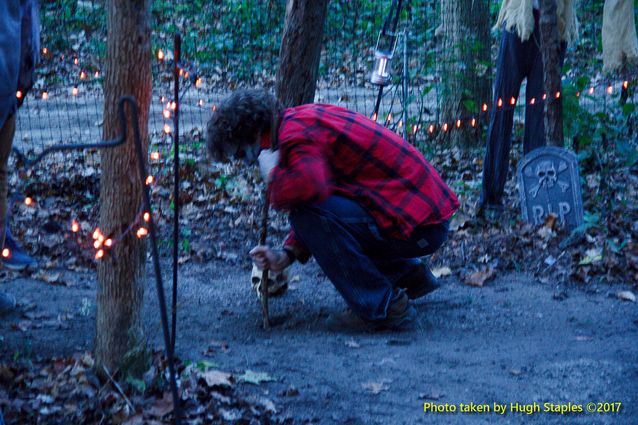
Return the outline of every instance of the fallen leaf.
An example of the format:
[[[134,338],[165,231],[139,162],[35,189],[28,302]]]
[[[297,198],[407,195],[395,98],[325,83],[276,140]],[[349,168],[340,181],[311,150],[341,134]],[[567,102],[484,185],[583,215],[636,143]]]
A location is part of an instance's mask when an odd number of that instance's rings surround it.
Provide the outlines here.
[[[369,382],[363,383],[361,384],[362,388],[376,395],[382,392],[382,391],[386,391],[389,390],[389,386],[387,384],[392,381],[386,380],[381,380],[383,381],[375,382]]]
[[[556,234],[552,229],[551,227],[543,226],[538,229],[537,234],[541,239],[547,241],[555,236],[556,236]]]
[[[264,382],[275,381],[272,377],[266,373],[262,372],[255,372],[250,370],[246,370],[243,374],[237,377],[237,381],[252,384],[258,385]]]
[[[288,388],[285,393],[285,396],[290,397],[294,397],[299,395],[300,393],[298,389],[292,386]]]
[[[585,257],[580,261],[578,265],[580,266],[592,264],[598,262],[602,261],[602,248],[590,248],[592,249],[588,249],[585,253]]]
[[[476,287],[481,287],[490,279],[496,275],[495,270],[491,268],[489,268],[482,270],[478,271],[471,274],[465,278],[465,284]]]
[[[583,335],[579,335],[575,337],[575,340],[581,342],[587,341],[591,341],[593,338],[590,336]]]
[[[556,228],[558,221],[557,222],[558,216],[558,215],[554,213],[550,213],[545,217],[544,222],[544,226],[548,228],[553,230]]]
[[[122,425],[143,425],[144,423],[143,415],[142,414],[138,414],[129,418],[124,422],[123,421]]]
[[[353,340],[354,339],[350,339],[344,342],[347,347],[354,348],[360,348],[360,344]]]
[[[438,278],[451,275],[452,273],[451,269],[446,266],[441,267],[435,268],[431,270],[434,276]]]
[[[217,370],[208,370],[202,373],[202,377],[204,378],[206,382],[209,387],[232,387],[232,374],[228,373]]]
[[[165,392],[162,399],[157,400],[148,412],[150,415],[161,419],[168,414],[173,411],[173,403],[172,396],[170,392]]]
[[[21,321],[16,325],[18,330],[23,331],[21,332],[26,332],[30,329],[32,322],[28,320],[23,320],[25,321]]]
[[[419,395],[419,399],[426,400],[437,400],[441,399],[444,395],[445,394],[441,393],[434,391],[430,393],[422,393]]]
[[[626,301],[636,302],[636,296],[630,291],[621,291],[617,293],[617,297],[621,300]]]
[[[41,272],[36,273],[33,277],[36,279],[41,280],[47,283],[54,284],[62,284],[61,279],[61,273],[59,272],[48,272],[44,270],[39,271]]]
[[[277,413],[277,410],[273,402],[269,399],[264,397],[254,396],[248,396],[247,400],[255,404],[260,405],[263,407],[266,412],[275,413]]]
[[[511,375],[515,376],[519,376],[523,374],[523,371],[521,369],[517,368],[511,368],[509,372],[510,372]]]

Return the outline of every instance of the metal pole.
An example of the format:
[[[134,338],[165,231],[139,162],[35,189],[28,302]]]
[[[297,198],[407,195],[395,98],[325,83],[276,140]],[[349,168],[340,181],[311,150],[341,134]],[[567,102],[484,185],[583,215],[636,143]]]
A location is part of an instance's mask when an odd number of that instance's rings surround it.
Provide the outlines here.
[[[145,183],[147,174],[146,167],[146,159],[142,149],[137,110],[137,106],[134,98],[130,97],[125,97],[120,101],[122,106],[124,101],[130,103],[132,123],[134,134],[134,139],[143,194],[143,199],[145,210],[149,212],[150,217],[148,223],[151,243],[154,271],[156,279],[156,288],[158,296],[163,333],[166,349],[167,360],[169,372],[169,382],[173,398],[174,407],[173,410],[173,421],[175,425],[181,425],[181,417],[173,354],[168,326],[168,319],[160,266],[156,230],[151,210],[151,206],[149,188]]]
[[[403,79],[402,83],[403,99],[403,137],[406,141],[408,137],[408,103],[407,105],[408,97],[408,61],[407,38],[407,29],[403,33]]]
[[[149,189],[146,183],[147,172],[146,167],[146,159],[143,152],[139,126],[137,104],[135,98],[126,95],[118,100],[118,111],[121,127],[121,135],[114,139],[98,143],[77,144],[53,146],[45,149],[33,159],[26,157],[18,151],[14,151],[24,162],[24,168],[31,168],[50,153],[72,150],[112,148],[123,144],[127,138],[127,123],[125,109],[125,104],[129,103],[138,167],[142,188],[144,210],[150,213],[148,225],[150,234],[153,262],[163,334],[166,351],[169,373],[169,383],[172,393],[174,406],[173,415],[173,424],[181,425],[181,418],[175,370],[168,321],[168,317],[163,284],[159,260],[159,253],[157,247],[157,236],[151,208]]]
[[[173,117],[174,129],[174,162],[174,179],[173,200],[174,206],[173,229],[173,265],[172,270],[173,274],[172,299],[171,350],[175,351],[176,336],[176,332],[178,267],[179,235],[179,210],[180,206],[179,199],[179,186],[180,182],[179,175],[179,114],[180,106],[179,85],[181,54],[181,38],[180,34],[175,34],[174,43],[174,96],[175,108]]]

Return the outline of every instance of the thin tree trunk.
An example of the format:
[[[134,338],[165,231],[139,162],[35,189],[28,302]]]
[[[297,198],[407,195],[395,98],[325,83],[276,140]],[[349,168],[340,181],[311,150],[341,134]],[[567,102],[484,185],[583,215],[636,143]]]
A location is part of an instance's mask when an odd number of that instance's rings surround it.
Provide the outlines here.
[[[443,40],[445,55],[442,72],[443,87],[442,96],[442,120],[448,124],[448,134],[453,144],[465,147],[476,146],[480,144],[478,127],[471,127],[471,118],[478,116],[482,102],[486,102],[491,98],[490,93],[491,84],[490,77],[490,18],[488,1],[464,0],[442,0],[441,5]]]
[[[328,0],[287,0],[286,16],[280,52],[280,63],[276,79],[276,91],[278,99],[286,106],[293,106],[313,102],[314,98],[322,44],[323,32],[327,9]]]
[[[140,313],[144,294],[143,278],[145,274],[145,240],[138,240],[134,230],[110,249],[99,263],[97,273],[98,278],[95,353],[98,369],[103,365],[113,371],[121,367],[125,358],[135,353],[143,352],[144,344]],[[122,95],[133,95],[139,106],[139,122],[144,152],[147,152],[148,134],[148,119],[151,96],[151,54],[149,21],[150,15],[150,0],[109,0],[107,6],[108,19],[107,24],[108,34],[104,89],[105,98],[103,139],[112,139],[121,132],[116,105]],[[102,151],[101,159],[102,169],[100,200],[100,228],[105,235],[119,235],[135,220],[142,202],[142,190],[136,159],[132,128],[129,124],[128,138],[122,147]]]
[[[541,7],[540,25],[541,41],[541,51],[544,68],[544,85],[547,96],[545,103],[545,138],[549,145],[563,147],[564,143],[562,109],[562,96],[557,97],[557,93],[561,93],[560,39],[558,30],[557,19],[557,9],[556,0],[541,0]]]

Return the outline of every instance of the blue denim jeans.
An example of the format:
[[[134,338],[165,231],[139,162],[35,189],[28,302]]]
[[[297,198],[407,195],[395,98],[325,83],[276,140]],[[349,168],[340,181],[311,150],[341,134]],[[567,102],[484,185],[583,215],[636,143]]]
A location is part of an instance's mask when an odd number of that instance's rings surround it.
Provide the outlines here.
[[[324,201],[315,205],[299,207],[290,213],[290,221],[297,237],[311,252],[320,266],[353,311],[361,317],[368,320],[382,320],[386,318],[389,304],[395,291],[394,284],[418,262],[417,257],[428,255],[436,251],[447,238],[448,222],[418,227],[408,240],[401,240],[383,235],[372,217],[356,202],[344,197],[333,195]]]
[[[511,97],[516,98],[519,105],[523,100],[518,98],[523,79],[527,79],[525,102],[525,122],[523,144],[524,155],[546,144],[544,130],[544,104],[542,97],[544,90],[542,55],[540,51],[540,33],[537,19],[534,30],[529,39],[523,42],[519,37],[515,29],[511,33],[503,28],[497,62],[493,102],[490,115],[490,121],[487,133],[486,150],[484,161],[482,188],[480,203],[484,207],[500,209],[509,167],[509,159],[514,113],[514,107],[510,105]],[[563,42],[561,46],[560,62],[562,67],[566,46]],[[498,99],[502,99],[503,106],[498,108]],[[534,104],[530,104],[532,99],[535,99]]]

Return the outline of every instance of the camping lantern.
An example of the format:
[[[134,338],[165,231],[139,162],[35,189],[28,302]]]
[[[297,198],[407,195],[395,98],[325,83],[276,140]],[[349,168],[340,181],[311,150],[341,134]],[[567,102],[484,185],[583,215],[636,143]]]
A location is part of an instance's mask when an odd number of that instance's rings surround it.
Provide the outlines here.
[[[388,32],[382,31],[379,36],[375,50],[375,62],[371,78],[371,82],[377,85],[384,86],[388,84],[391,78],[390,73],[390,62],[393,56],[396,43],[396,34]]]

